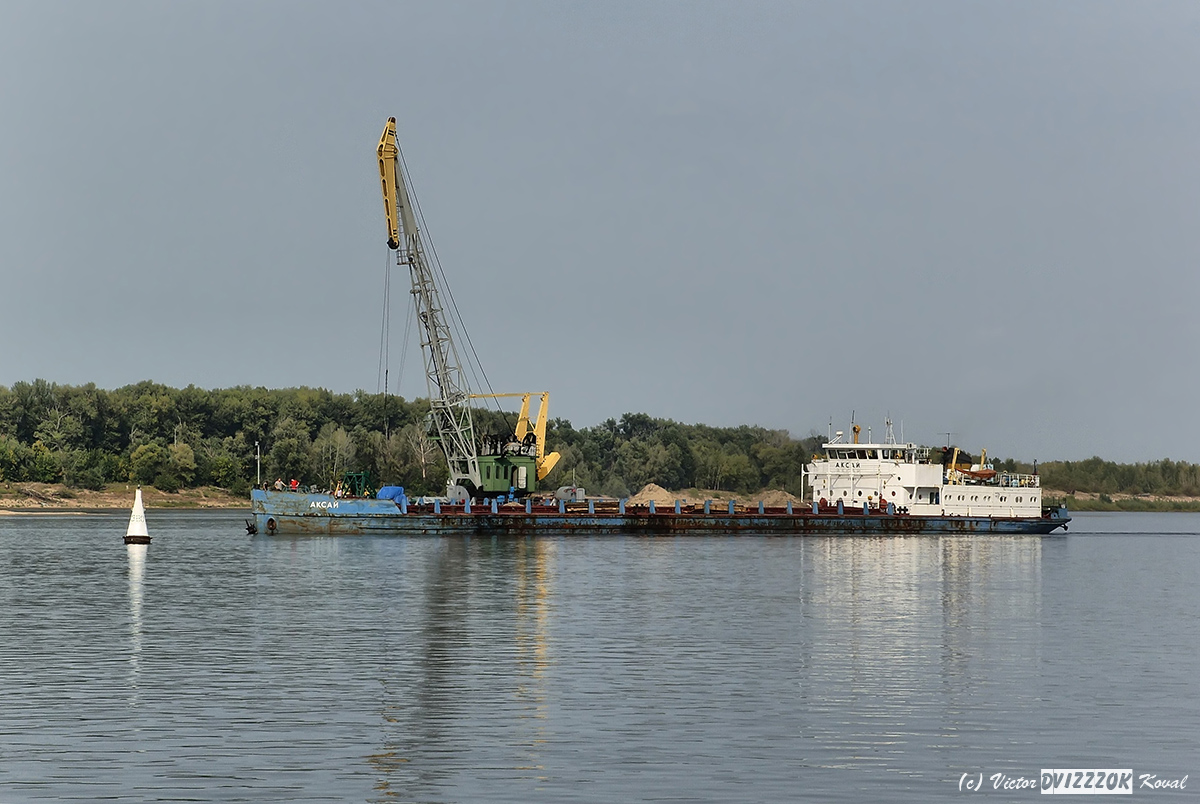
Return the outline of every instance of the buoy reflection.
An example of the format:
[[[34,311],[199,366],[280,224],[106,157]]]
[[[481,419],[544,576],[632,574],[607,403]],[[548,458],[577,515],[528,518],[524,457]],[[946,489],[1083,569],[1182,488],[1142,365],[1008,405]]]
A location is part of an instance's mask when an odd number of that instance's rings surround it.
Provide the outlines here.
[[[136,690],[140,668],[140,655],[143,629],[142,620],[143,582],[147,545],[143,544],[126,544],[128,559],[128,571],[130,618],[130,686]]]

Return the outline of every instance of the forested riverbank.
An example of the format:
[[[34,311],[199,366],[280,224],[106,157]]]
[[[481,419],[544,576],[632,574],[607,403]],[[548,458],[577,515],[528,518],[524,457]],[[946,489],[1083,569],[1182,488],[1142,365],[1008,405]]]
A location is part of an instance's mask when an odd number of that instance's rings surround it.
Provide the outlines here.
[[[345,471],[369,471],[377,479],[406,486],[415,493],[440,492],[447,478],[443,458],[423,426],[429,402],[368,393],[338,394],[323,389],[242,387],[208,390],[190,386],[178,389],[148,381],[112,390],[39,381],[0,386],[0,482],[61,484],[67,489],[100,490],[113,483],[140,483],[169,493],[212,486],[241,497],[256,480],[256,443],[260,453],[263,479],[294,478],[305,484],[332,486]],[[548,448],[563,454],[545,485],[579,484],[592,493],[624,496],[652,482],[669,489],[700,488],[749,493],[769,487],[800,494],[801,471],[825,437],[814,433],[798,438],[786,431],[747,425],[723,428],[630,413],[578,430],[566,419],[551,419],[547,432]],[[1085,461],[1050,461],[1037,464],[1043,485],[1087,510],[1197,510],[1200,496],[1200,465],[1167,459],[1149,463],[1119,464],[1096,457]],[[516,415],[480,409],[474,415],[479,434],[511,432]],[[1032,472],[1030,462],[991,456],[996,469]],[[960,453],[958,462],[971,461],[970,454]]]

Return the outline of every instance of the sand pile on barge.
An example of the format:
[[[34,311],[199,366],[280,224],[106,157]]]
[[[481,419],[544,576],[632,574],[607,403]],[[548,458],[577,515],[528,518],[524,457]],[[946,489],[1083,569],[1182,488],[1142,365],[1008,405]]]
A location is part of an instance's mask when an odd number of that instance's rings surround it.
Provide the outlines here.
[[[629,505],[647,505],[652,499],[657,506],[672,505],[676,499],[685,504],[700,505],[706,500],[711,500],[715,503],[723,503],[735,498],[739,506],[756,505],[761,500],[766,507],[784,508],[790,500],[794,506],[803,505],[801,499],[783,490],[773,489],[750,493],[737,493],[722,491],[691,489],[676,491],[671,491],[651,482],[628,500]]]
[[[645,486],[636,494],[628,499],[628,504],[633,506],[646,505],[652,500],[658,505],[662,505],[673,504],[676,499],[682,499],[681,495],[671,492],[656,484],[650,483]]]
[[[753,496],[753,502],[762,501],[766,507],[785,507],[790,500],[794,506],[802,504],[801,499],[783,490],[769,490]]]

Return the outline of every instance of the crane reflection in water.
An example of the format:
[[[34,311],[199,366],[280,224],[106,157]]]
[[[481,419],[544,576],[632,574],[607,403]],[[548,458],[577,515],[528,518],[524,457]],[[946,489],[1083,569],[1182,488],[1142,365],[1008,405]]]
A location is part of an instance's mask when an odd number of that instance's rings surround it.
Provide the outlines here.
[[[553,661],[549,634],[555,542],[541,539],[473,541],[472,539],[444,540],[428,561],[421,612],[424,616],[412,633],[417,640],[391,653],[383,679],[382,748],[365,759],[378,775],[373,802],[436,798],[454,783],[453,776],[479,757],[466,758],[464,746],[475,742],[456,733],[478,713],[472,700],[479,693],[499,695],[495,711],[503,718],[516,718],[517,743],[500,749],[519,758],[508,769],[538,782],[545,774],[539,751],[548,739],[546,723],[546,674]],[[482,600],[492,601],[507,600],[502,607],[480,605]]]

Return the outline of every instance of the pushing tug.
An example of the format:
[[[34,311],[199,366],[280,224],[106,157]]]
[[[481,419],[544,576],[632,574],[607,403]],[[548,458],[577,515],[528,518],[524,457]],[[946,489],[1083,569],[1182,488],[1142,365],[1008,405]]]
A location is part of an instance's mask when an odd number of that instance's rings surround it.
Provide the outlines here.
[[[559,454],[545,449],[549,393],[472,394],[434,276],[410,196],[396,138],[395,118],[387,120],[377,151],[389,246],[396,253],[396,265],[407,266],[420,332],[430,406],[429,432],[445,456],[450,473],[445,496],[411,501],[399,487],[387,487],[372,495],[364,483],[346,484],[351,493],[253,489],[251,533],[271,534],[518,535],[561,534],[709,535],[934,533],[939,534],[1049,534],[1070,521],[1065,507],[1043,510],[1037,476],[999,473],[983,464],[960,469],[931,462],[929,449],[894,442],[890,427],[884,444],[858,444],[858,427],[854,427],[854,443],[841,443],[841,432],[807,468],[812,490],[812,506],[715,505],[631,506],[625,500],[553,499],[538,487],[559,461]],[[472,419],[471,400],[521,397],[520,413],[511,434],[478,436]],[[533,396],[539,396],[536,416],[529,415]]]
[[[887,421],[885,443],[859,443],[859,427],[853,426],[853,441],[845,444],[841,430],[830,442],[823,444],[823,455],[814,458],[807,468],[813,500],[820,508],[838,505],[888,509],[917,516],[952,516],[1021,519],[1038,518],[1043,514],[1040,481],[1038,474],[999,472],[986,462],[986,450],[982,450],[979,464],[963,465],[957,464],[958,450],[954,450],[945,464],[933,462],[930,448],[896,443],[891,422]]]

